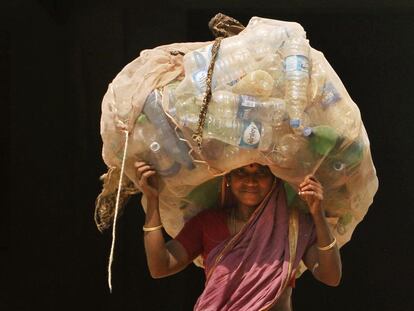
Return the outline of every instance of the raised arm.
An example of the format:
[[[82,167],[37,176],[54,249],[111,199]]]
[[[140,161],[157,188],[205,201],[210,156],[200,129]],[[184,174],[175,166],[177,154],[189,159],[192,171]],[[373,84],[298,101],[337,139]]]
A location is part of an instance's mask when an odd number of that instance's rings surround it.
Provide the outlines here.
[[[323,199],[323,189],[320,183],[312,176],[307,176],[299,188],[299,194],[307,203],[315,225],[316,235],[316,244],[315,244],[309,248],[304,257],[304,262],[307,267],[313,274],[315,278],[324,283],[331,286],[335,286],[339,285],[342,273],[342,267],[340,253],[335,239],[331,233],[325,217],[321,202]]]
[[[147,207],[145,223],[143,228],[144,232],[144,242],[148,266],[150,273],[153,278],[160,278],[177,273],[185,268],[191,262],[193,258],[189,258],[186,250],[179,242],[173,239],[165,243],[164,237],[162,231],[162,225],[159,210],[159,203],[158,180],[154,168],[145,162],[135,162],[138,183],[147,199]]]

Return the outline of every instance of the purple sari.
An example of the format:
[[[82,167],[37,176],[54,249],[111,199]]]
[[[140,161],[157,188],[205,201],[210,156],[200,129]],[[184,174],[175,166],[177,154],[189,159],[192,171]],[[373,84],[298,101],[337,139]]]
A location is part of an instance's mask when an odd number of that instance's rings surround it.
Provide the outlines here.
[[[272,189],[239,233],[222,243],[212,250],[204,262],[207,276],[205,289],[195,305],[194,310],[199,311],[252,311],[267,310],[277,303],[280,296],[292,278],[310,240],[313,227],[312,221],[304,215],[300,215],[294,208],[288,211],[283,183],[279,181]]]

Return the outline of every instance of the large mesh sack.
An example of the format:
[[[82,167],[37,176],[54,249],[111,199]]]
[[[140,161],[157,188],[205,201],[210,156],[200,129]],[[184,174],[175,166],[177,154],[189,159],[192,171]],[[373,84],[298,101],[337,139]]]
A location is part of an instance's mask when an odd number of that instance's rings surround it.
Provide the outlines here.
[[[238,167],[254,162],[268,165],[273,173],[284,181],[289,193],[289,204],[307,212],[306,206],[295,194],[299,183],[309,174],[315,174],[324,187],[325,198],[323,202],[328,221],[340,247],[349,241],[354,230],[366,214],[378,187],[378,181],[370,152],[369,141],[357,106],[352,100],[338,76],[321,53],[310,46],[303,28],[296,23],[253,17],[245,29],[236,35],[221,40],[217,53],[213,59],[214,42],[186,43],[164,46],[142,52],[140,57],[125,67],[111,83],[102,103],[101,133],[103,141],[103,159],[109,168],[119,170],[124,159],[124,177],[138,189],[133,162],[139,159],[155,164],[160,176],[160,210],[162,222],[168,234],[174,237],[187,219],[203,209],[217,207],[222,175]],[[112,189],[104,189],[106,194],[116,192],[116,183],[106,183],[112,185]],[[211,97],[206,101],[206,88],[211,88]],[[146,209],[146,201],[143,195],[142,204]],[[204,123],[200,133],[200,117]],[[199,140],[194,140],[195,134],[199,134]],[[209,68],[213,70],[209,77]]]

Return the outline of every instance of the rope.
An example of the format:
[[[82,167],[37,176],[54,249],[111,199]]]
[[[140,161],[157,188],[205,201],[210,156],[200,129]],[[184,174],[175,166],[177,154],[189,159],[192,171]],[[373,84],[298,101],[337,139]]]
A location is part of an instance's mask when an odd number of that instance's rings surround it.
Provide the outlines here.
[[[202,107],[200,111],[199,118],[198,126],[196,132],[192,136],[192,138],[198,145],[199,150],[201,151],[202,138],[204,126],[209,104],[211,99],[212,93],[211,87],[213,71],[214,71],[215,62],[219,49],[221,42],[223,38],[219,37],[215,41],[212,47],[211,56],[211,61],[208,69],[206,83],[206,90],[204,94]]]
[[[112,241],[109,260],[108,267],[108,284],[110,291],[111,294],[112,292],[112,267],[114,251],[115,246],[116,224],[118,214],[120,197],[122,184],[122,180],[124,173],[125,161],[127,152],[128,142],[129,133],[128,131],[124,131],[125,135],[125,139],[124,150],[121,169],[119,181],[118,186],[117,196],[116,199],[115,212],[113,220],[112,235]]]

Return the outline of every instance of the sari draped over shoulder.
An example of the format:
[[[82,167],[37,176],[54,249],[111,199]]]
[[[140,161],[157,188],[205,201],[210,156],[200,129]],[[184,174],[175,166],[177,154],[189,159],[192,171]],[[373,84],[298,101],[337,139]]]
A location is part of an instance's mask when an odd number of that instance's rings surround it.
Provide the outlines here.
[[[194,307],[195,311],[252,311],[267,310],[277,303],[280,296],[294,275],[309,242],[314,225],[308,216],[298,213],[296,209],[287,208],[285,192],[282,182],[278,182],[255,211],[249,220],[239,233],[220,244],[212,250],[204,262],[207,276],[205,288]]]

